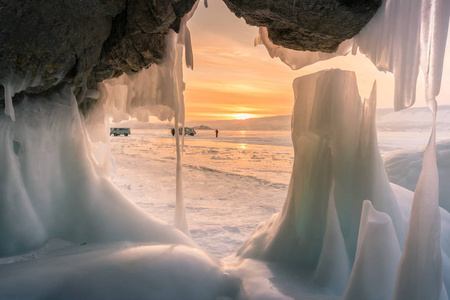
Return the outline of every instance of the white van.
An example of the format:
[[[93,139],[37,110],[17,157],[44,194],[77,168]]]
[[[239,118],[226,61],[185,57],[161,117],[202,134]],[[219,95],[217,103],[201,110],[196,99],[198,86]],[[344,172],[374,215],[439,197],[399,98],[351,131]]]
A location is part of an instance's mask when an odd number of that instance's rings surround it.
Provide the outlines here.
[[[184,130],[185,128],[185,135],[188,135],[193,136],[197,133],[196,132],[194,128],[185,127]],[[172,135],[174,136],[175,134],[175,130],[173,127],[171,130]],[[179,134],[182,135],[182,128],[179,128]]]
[[[131,135],[130,128],[110,128],[110,135],[114,134],[114,136],[120,136],[122,133],[124,136],[128,136],[130,133]]]

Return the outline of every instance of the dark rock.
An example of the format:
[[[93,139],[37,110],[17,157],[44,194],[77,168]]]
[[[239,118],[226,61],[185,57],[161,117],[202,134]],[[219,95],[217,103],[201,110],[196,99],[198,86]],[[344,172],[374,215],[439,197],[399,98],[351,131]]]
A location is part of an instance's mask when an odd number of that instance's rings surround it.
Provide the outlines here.
[[[269,38],[276,44],[290,49],[329,52],[334,52],[341,42],[356,35],[373,16],[381,4],[382,0],[276,0],[272,1],[262,0],[224,0],[230,10],[239,17],[243,17],[249,25],[268,27]]]
[[[80,101],[86,88],[95,88],[96,83],[108,78],[116,77],[125,72],[134,72],[162,60],[165,43],[164,37],[170,28],[178,29],[181,17],[190,10],[196,0],[61,0],[57,1],[41,0],[0,0],[0,82],[5,81],[11,74],[35,76],[40,75],[43,82],[38,86],[26,90],[27,94],[41,93],[51,88],[59,79],[62,84],[66,82],[73,84],[77,95]],[[0,99],[4,97],[1,92]]]

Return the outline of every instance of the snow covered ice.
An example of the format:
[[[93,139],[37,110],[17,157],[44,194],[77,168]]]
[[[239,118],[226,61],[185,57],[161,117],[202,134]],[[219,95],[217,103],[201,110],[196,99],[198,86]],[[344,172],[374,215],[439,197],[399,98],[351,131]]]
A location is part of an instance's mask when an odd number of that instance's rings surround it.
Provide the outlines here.
[[[247,299],[447,299],[450,286],[450,212],[440,207],[438,171],[447,165],[436,163],[436,98],[439,93],[450,9],[450,2],[445,0],[386,0],[373,20],[351,41],[344,42],[336,54],[299,53],[272,46],[263,28],[255,43],[264,43],[272,57],[277,56],[296,69],[317,61],[359,50],[371,59],[379,70],[393,72],[395,77],[395,110],[415,104],[417,75],[421,69],[425,79],[425,100],[430,104],[434,121],[422,165],[412,170],[419,175],[414,192],[389,182],[378,146],[375,120],[377,89],[376,82],[369,97],[361,102],[354,72],[335,69],[327,70],[297,78],[293,84],[295,99],[291,136],[295,155],[280,141],[287,136],[278,136],[279,145],[229,143],[240,138],[228,135],[228,142],[214,144],[206,138],[195,144],[186,139],[183,158],[178,126],[184,126],[182,63],[183,51],[187,67],[193,67],[192,45],[186,23],[196,9],[183,18],[180,33],[170,32],[167,37],[166,61],[137,73],[106,81],[99,85],[99,105],[84,120],[80,115],[71,87],[67,86],[45,97],[27,97],[13,108],[12,95],[35,84],[35,79],[15,78],[2,82],[6,95],[5,113],[0,115],[0,175],[0,258],[0,298],[51,299],[110,298],[191,299],[238,298]],[[159,155],[148,165],[159,169],[153,175],[173,186],[175,197],[171,207],[164,203],[162,188],[153,187],[153,198],[131,202],[113,184],[107,174],[115,167],[110,154],[133,163],[134,170],[143,169],[132,155]],[[169,138],[133,140],[126,148],[116,142],[109,148],[106,124],[135,117],[146,122],[151,114],[162,120],[175,120],[176,144]],[[133,198],[140,187],[122,177],[126,169],[117,160],[114,182]],[[213,182],[215,202],[209,208],[184,197],[200,198],[195,186],[206,187]],[[242,214],[233,223],[248,218],[248,224],[212,222],[214,206],[224,216]],[[239,211],[230,198],[239,194],[246,204]],[[387,158],[389,177],[405,166],[393,166]],[[182,191],[182,164],[193,181],[186,180]],[[239,166],[228,163],[239,157],[246,159],[246,164]],[[216,258],[231,253],[244,238],[243,243],[236,252],[220,261]],[[151,215],[159,215],[176,226],[171,226]],[[220,242],[210,246],[208,237]],[[255,168],[252,162],[260,161],[263,166]],[[230,194],[230,186],[240,187]],[[173,162],[173,172],[166,168]],[[199,245],[216,256],[199,249]],[[206,172],[215,178],[204,178]],[[208,208],[209,216],[201,217]],[[149,145],[157,140],[158,146]]]

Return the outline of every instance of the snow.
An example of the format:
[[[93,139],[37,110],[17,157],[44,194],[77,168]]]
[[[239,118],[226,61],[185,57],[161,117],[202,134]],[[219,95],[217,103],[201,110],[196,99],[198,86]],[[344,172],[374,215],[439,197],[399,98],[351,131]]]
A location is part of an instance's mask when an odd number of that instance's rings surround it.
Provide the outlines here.
[[[290,138],[290,132],[244,132],[222,131],[217,140],[213,130],[209,131],[198,131],[194,137],[185,137],[183,166],[184,178],[184,194],[191,235],[197,244],[218,258],[232,254],[253,230],[255,226],[280,209],[286,194],[293,158],[292,146],[279,146]],[[173,138],[169,130],[154,130],[134,129],[128,137],[111,137],[112,152],[116,160],[117,168],[113,181],[127,197],[151,214],[171,223],[173,214],[175,193],[174,187],[176,151]]]
[[[16,263],[0,265],[0,299],[7,299],[144,299],[216,299],[220,297],[227,299],[234,298],[239,288],[238,283],[224,273],[221,269],[219,262],[200,250],[178,245],[156,245],[121,242],[109,244],[64,245],[65,247],[53,249],[32,259]]]
[[[406,188],[412,191],[415,190],[422,167],[423,152],[422,149],[415,149],[411,150],[406,150],[394,151],[385,156],[385,166],[390,181]],[[450,140],[446,140],[436,144],[437,163],[439,174],[439,200],[440,206],[450,212],[450,188],[448,184],[450,177]]]
[[[377,126],[379,130],[384,131],[416,131],[414,132],[422,131],[428,135],[432,127],[433,119],[427,107],[412,107],[410,108],[395,112],[391,109],[382,109],[377,112]],[[436,129],[437,127],[436,137],[438,140],[444,138],[449,137],[448,133],[450,129],[450,106],[439,106],[439,112],[436,119]],[[428,139],[428,138],[424,140],[421,146],[425,145]]]

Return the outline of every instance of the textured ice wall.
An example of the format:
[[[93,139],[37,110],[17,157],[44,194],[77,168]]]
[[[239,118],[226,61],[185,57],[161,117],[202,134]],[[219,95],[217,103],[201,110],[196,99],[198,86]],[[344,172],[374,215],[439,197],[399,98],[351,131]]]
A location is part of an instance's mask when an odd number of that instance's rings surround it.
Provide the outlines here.
[[[126,240],[132,241],[170,243],[193,245],[193,242],[178,230],[152,217],[123,196],[98,169],[92,156],[74,96],[70,87],[65,87],[58,93],[54,93],[48,98],[26,98],[15,108],[16,122],[5,114],[0,114],[0,130],[1,134],[0,155],[3,158],[0,163],[0,256],[17,254],[37,247],[51,237],[56,237],[77,243],[88,242],[102,242]]]

